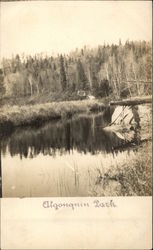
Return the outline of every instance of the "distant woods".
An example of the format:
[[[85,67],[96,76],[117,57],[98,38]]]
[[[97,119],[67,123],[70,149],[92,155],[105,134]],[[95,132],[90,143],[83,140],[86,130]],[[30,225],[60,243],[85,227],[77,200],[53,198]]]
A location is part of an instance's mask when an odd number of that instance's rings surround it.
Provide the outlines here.
[[[90,95],[100,98],[111,95],[114,98],[118,98],[136,95],[146,95],[151,94],[151,81],[152,77],[151,73],[152,65],[152,56],[151,43],[143,41],[135,42],[127,41],[123,46],[121,42],[117,45],[105,45],[92,49],[85,46],[82,50],[77,49],[68,55],[59,55],[55,57],[51,56],[44,56],[40,54],[33,56],[17,55],[9,59],[3,59],[0,71],[0,98],[6,97],[9,98],[20,98],[36,96],[48,95],[50,98],[58,95],[62,97],[63,94],[66,100],[79,98],[79,93],[83,92],[85,96]]]

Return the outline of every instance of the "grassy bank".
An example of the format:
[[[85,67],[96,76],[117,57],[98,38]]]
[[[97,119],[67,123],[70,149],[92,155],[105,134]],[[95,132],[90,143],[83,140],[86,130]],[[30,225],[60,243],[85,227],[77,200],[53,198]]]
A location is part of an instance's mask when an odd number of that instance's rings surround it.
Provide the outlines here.
[[[104,110],[106,106],[102,103],[97,100],[84,100],[82,101],[75,101],[55,102],[42,104],[28,105],[19,106],[15,105],[14,106],[6,105],[0,108],[0,125],[1,127],[12,126],[20,126],[25,125],[36,124],[53,119],[64,118],[69,118],[75,114],[78,113],[86,112],[86,113],[94,111],[102,111]]]
[[[148,196],[152,195],[152,142],[144,143],[136,149],[135,153],[124,160],[124,162],[116,161],[114,159],[114,165],[110,166],[108,170],[104,172],[103,168],[102,166],[97,169],[97,174],[92,181],[92,186],[91,191],[92,195],[97,196],[105,196],[109,195],[120,196]],[[113,187],[113,191],[110,191],[110,187]]]

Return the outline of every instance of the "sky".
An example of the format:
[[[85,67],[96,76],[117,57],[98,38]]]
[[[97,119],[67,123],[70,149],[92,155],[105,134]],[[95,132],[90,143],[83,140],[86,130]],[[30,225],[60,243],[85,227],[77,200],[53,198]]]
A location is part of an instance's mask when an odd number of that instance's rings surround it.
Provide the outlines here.
[[[77,48],[81,48],[85,45],[92,47],[106,43],[118,43],[119,39],[124,43],[127,39],[132,40],[152,40],[152,1],[76,1],[78,2],[70,1],[18,1],[16,2],[0,2],[0,57],[11,57],[13,53],[14,55],[23,53],[27,55],[44,52],[51,54],[62,53],[66,54]]]

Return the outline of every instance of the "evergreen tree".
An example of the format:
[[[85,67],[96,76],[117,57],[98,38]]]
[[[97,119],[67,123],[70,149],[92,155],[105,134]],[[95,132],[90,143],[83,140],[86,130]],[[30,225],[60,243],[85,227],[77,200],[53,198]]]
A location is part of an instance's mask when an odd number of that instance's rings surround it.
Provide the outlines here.
[[[64,60],[63,56],[61,54],[60,59],[60,83],[62,87],[63,92],[66,88],[67,86],[66,72],[65,74]]]
[[[100,97],[105,97],[109,96],[110,89],[108,80],[106,79],[102,79],[104,80],[101,80],[98,94]]]
[[[96,97],[99,90],[99,87],[98,80],[96,76],[95,72],[92,72],[92,92]]]
[[[77,67],[78,81],[78,88],[82,90],[88,90],[89,88],[88,80],[85,74],[83,66],[80,60],[78,60],[77,63]]]

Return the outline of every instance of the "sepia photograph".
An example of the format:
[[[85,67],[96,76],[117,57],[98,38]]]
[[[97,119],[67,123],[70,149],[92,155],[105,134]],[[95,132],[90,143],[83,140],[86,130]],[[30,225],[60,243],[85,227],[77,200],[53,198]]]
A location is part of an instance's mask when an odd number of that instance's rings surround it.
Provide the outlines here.
[[[152,196],[152,190],[152,1],[147,1],[1,1],[0,6],[0,190],[2,198],[67,197]]]

